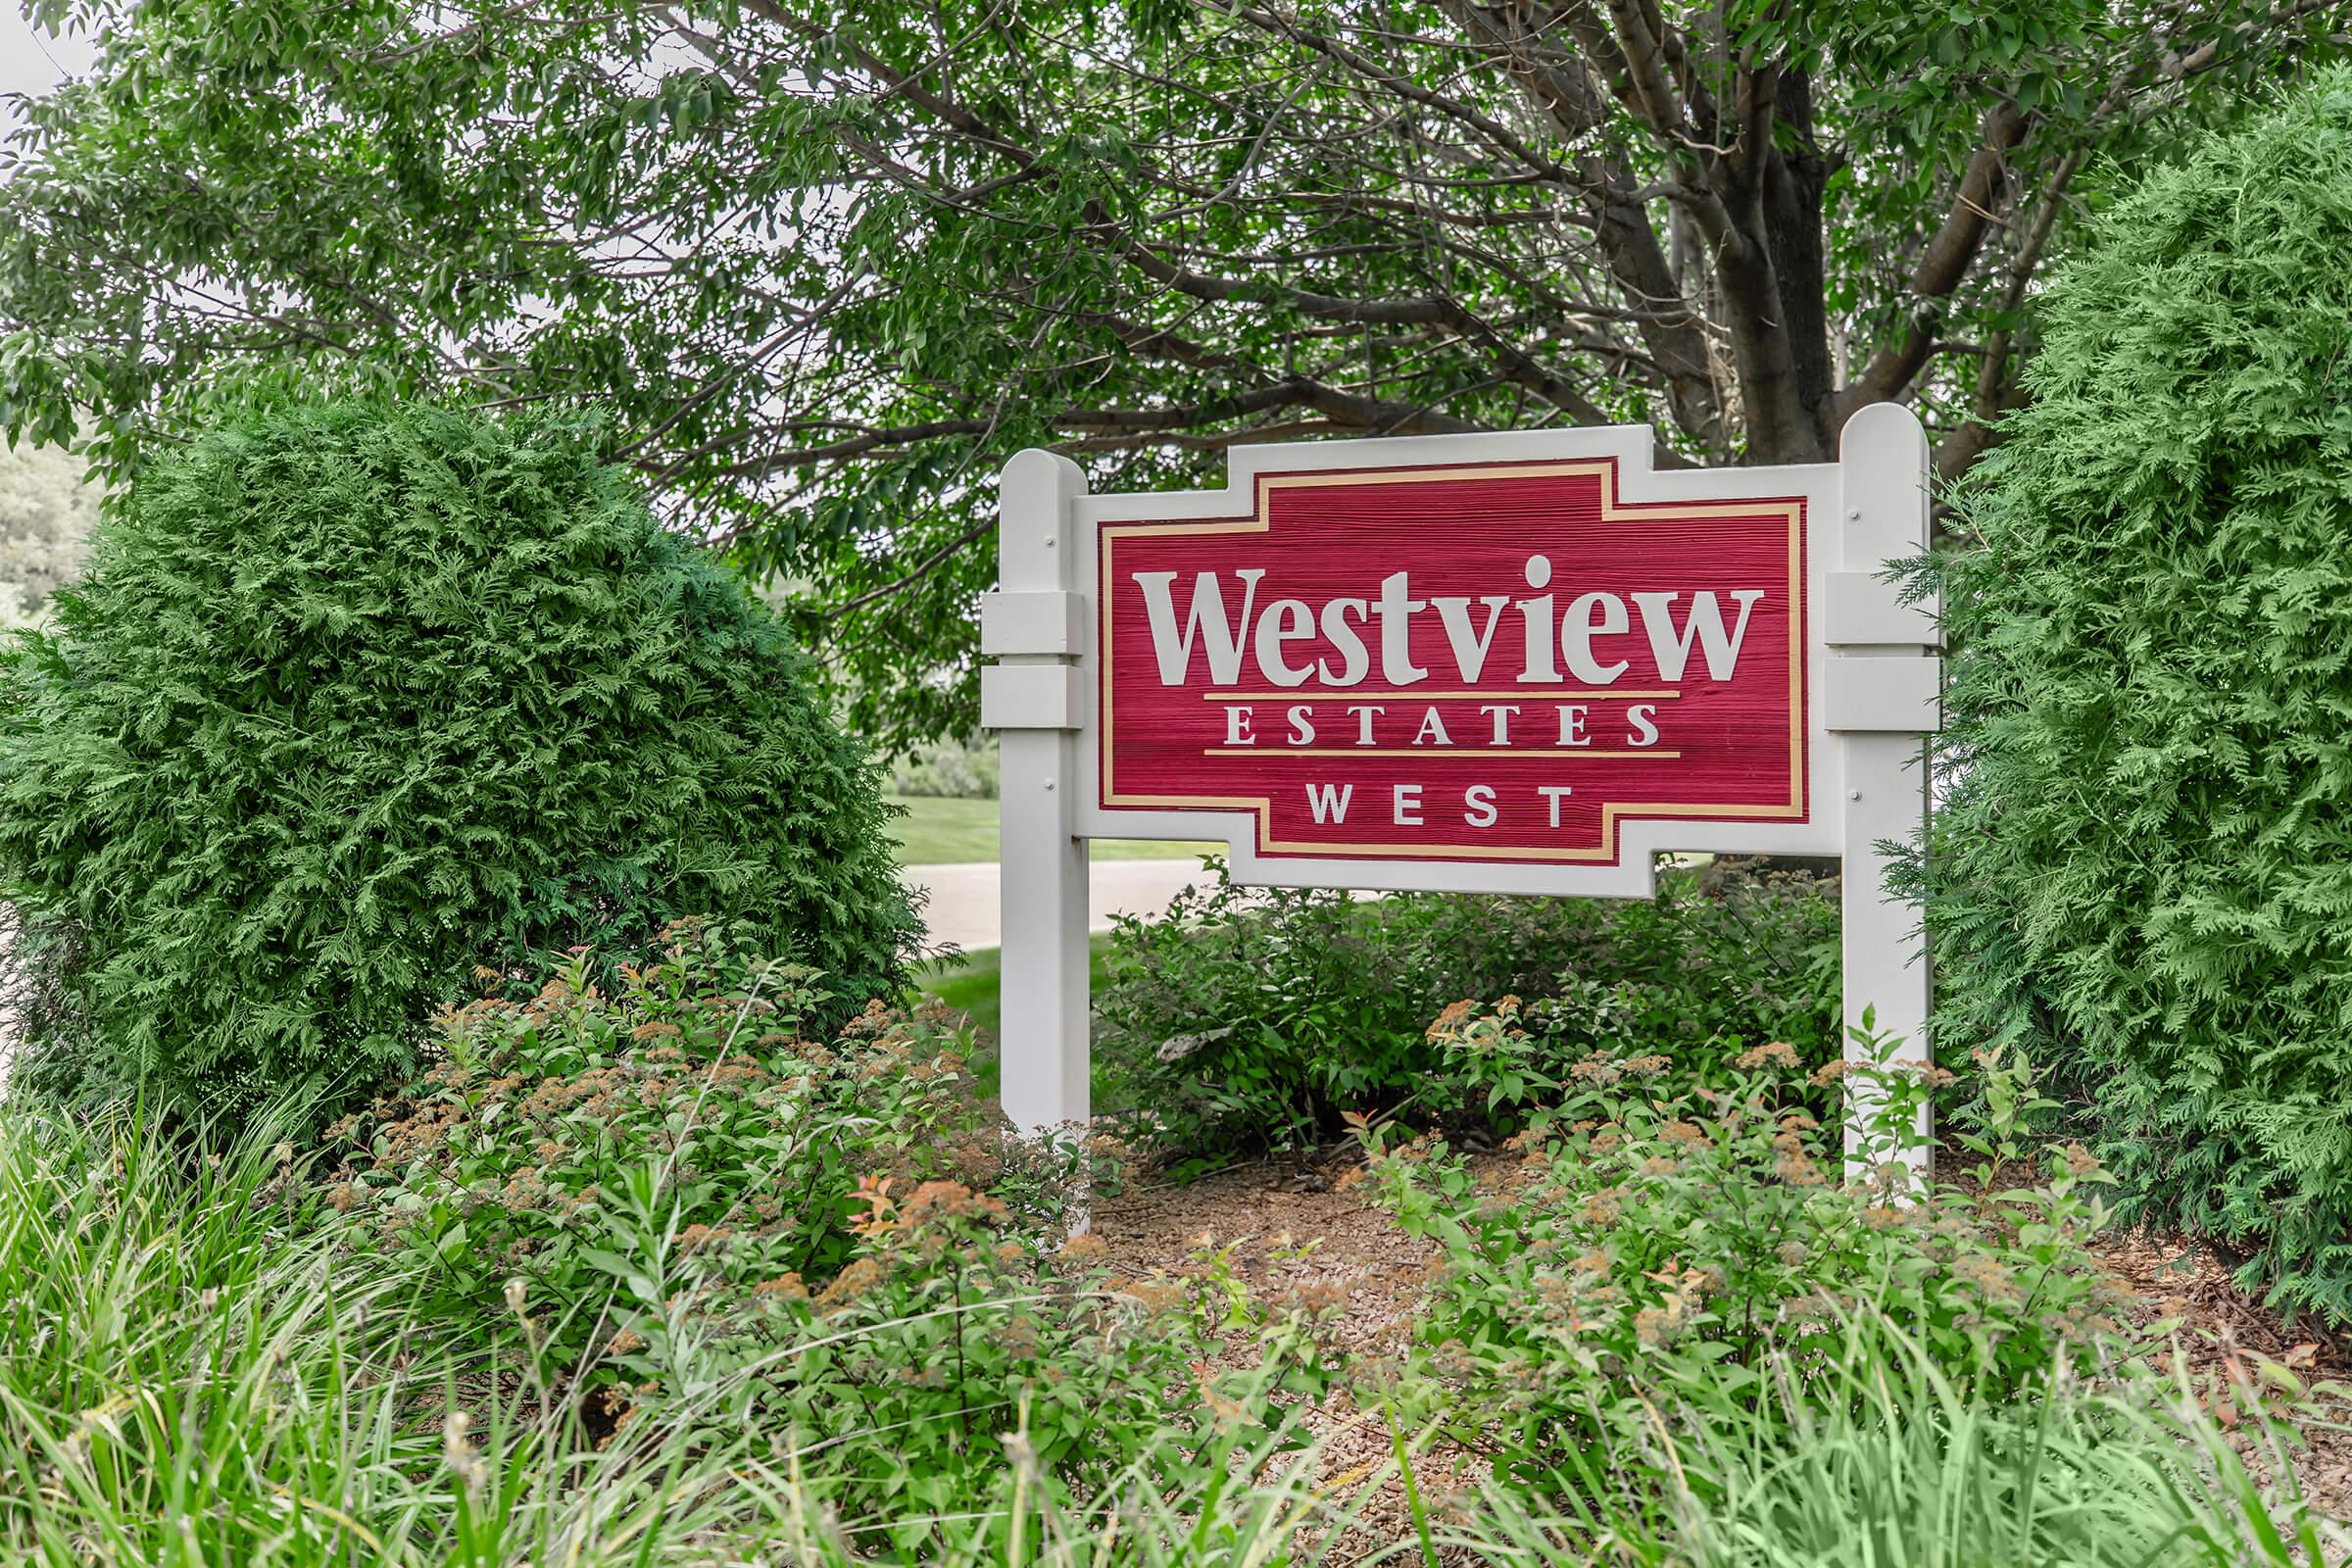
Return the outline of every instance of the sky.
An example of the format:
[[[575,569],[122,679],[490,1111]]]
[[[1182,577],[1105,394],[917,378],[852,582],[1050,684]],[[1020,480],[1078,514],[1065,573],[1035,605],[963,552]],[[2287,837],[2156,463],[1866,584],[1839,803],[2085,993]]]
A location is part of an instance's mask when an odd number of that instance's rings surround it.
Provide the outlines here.
[[[0,0],[0,93],[40,93],[48,91],[67,75],[86,69],[93,55],[89,39],[79,35],[54,36],[26,22],[15,0]],[[0,106],[0,136],[14,127],[15,118]]]

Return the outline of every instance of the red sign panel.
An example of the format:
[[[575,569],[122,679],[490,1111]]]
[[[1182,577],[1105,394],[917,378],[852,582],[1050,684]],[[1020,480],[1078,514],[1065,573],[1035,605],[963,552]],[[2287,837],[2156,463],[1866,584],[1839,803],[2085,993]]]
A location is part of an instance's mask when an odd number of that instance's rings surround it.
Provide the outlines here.
[[[1252,516],[1100,525],[1101,804],[1105,807],[1253,811],[1261,857],[1615,862],[1621,821],[1647,818],[1801,822],[1807,809],[1803,500],[1632,504],[1619,500],[1614,459],[1259,475]]]

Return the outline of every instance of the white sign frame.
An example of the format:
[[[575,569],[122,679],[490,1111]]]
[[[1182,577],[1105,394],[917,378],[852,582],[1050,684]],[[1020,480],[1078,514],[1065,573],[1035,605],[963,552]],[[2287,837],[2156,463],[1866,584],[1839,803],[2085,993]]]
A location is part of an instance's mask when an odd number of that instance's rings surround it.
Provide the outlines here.
[[[1070,459],[1031,449],[1007,463],[1001,487],[1000,587],[983,602],[983,726],[1002,732],[1002,1102],[1026,1133],[1090,1119],[1087,842],[1093,838],[1223,839],[1237,884],[1594,897],[1651,897],[1656,857],[1674,851],[1832,856],[1842,858],[1843,1012],[1850,1031],[1870,1013],[1876,1033],[1900,1039],[1896,1060],[1929,1061],[1930,970],[1918,911],[1887,889],[1882,844],[1917,842],[1929,811],[1925,742],[1939,725],[1940,629],[1935,604],[1905,604],[1885,574],[1928,544],[1930,453],[1917,417],[1896,404],[1860,409],[1843,427],[1838,463],[1769,467],[1658,469],[1646,425],[1233,447],[1224,490],[1092,496]],[[1615,864],[1482,863],[1457,859],[1260,858],[1253,812],[1105,808],[1100,805],[1095,597],[1100,524],[1248,515],[1260,473],[1614,458],[1627,503],[1804,498],[1809,810],[1801,823],[1627,818]],[[1914,1164],[1925,1167],[1925,1120]]]

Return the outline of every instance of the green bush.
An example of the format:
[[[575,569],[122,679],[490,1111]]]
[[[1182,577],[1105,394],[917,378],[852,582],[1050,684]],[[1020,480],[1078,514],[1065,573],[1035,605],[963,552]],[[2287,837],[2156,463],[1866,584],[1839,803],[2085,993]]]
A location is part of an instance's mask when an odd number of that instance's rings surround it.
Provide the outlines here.
[[[526,1003],[490,997],[438,1014],[431,1031],[432,1065],[416,1085],[329,1127],[328,1142],[348,1154],[323,1191],[349,1238],[413,1266],[430,1307],[455,1324],[498,1313],[509,1280],[520,1280],[543,1315],[550,1353],[575,1360],[614,1329],[647,1329],[669,1292],[639,1299],[669,1259],[707,1284],[752,1285],[781,1278],[819,1288],[852,1259],[859,1184],[954,1178],[1012,1200],[1033,1231],[1051,1227],[1059,1210],[1051,1161],[1004,1135],[960,1069],[971,1040],[940,1008],[914,1017],[874,1004],[832,1034],[803,1032],[825,1001],[810,970],[758,958],[743,931],[678,922],[642,961],[619,964],[608,993],[593,953],[573,954]]]
[[[941,1009],[912,1016],[874,1004],[829,1038],[809,1039],[799,1028],[820,1000],[806,969],[760,960],[731,933],[687,921],[645,963],[621,965],[610,996],[596,984],[591,955],[574,955],[527,1004],[486,999],[439,1016],[433,1066],[416,1089],[329,1130],[352,1156],[318,1184],[327,1230],[412,1284],[416,1320],[450,1341],[478,1344],[518,1326],[536,1371],[607,1430],[712,1420],[761,1434],[812,1496],[908,1549],[933,1538],[932,1519],[1008,1505],[1004,1433],[1019,1433],[1034,1483],[1070,1504],[1141,1463],[1164,1486],[1218,1470],[1232,1446],[1292,1440],[1288,1397],[1322,1387],[1310,1325],[1263,1319],[1215,1261],[1144,1280],[1111,1280],[1096,1262],[1100,1243],[1060,1237],[1070,1161],[1011,1137],[960,1069],[970,1036]],[[1224,1371],[1204,1369],[1232,1330],[1244,1352]]]
[[[1940,748],[1948,788],[1924,869],[1940,974],[1942,1050],[2022,1041],[2090,1102],[2132,1218],[2201,1233],[2246,1255],[2245,1284],[2271,1283],[2273,1298],[2352,1322],[2352,77],[2335,74],[2296,102],[2195,148],[2097,220],[2087,254],[2056,278],[2036,306],[2043,343],[2027,372],[2033,399],[1955,500],[1963,549],[1939,567],[1953,659]]]
[[[1450,1003],[1545,994],[1548,1061],[1560,1070],[1594,1048],[1647,1042],[1678,1051],[1707,1043],[1723,1056],[1763,1038],[1789,1040],[1816,1063],[1838,1054],[1838,907],[1834,881],[1721,862],[1701,870],[1663,873],[1655,901],[1595,901],[1404,894],[1364,901],[1331,891],[1238,888],[1226,880],[1186,891],[1159,920],[1121,917],[1114,928],[1097,1006],[1107,1103],[1144,1108],[1136,1142],[1193,1171],[1245,1152],[1295,1148],[1341,1133],[1347,1113],[1380,1114],[1410,1106],[1511,1126],[1542,1094],[1540,1062],[1517,1084],[1460,1077],[1429,1034],[1431,1018]]]
[[[620,471],[600,462],[594,422],[347,405],[253,416],[157,464],[102,525],[87,582],[59,596],[56,627],[0,662],[0,883],[28,918],[45,987],[27,1000],[37,1083],[58,1094],[143,1089],[235,1112],[306,1080],[329,1095],[369,1092],[406,1062],[426,1009],[465,995],[469,969],[580,944],[619,948],[692,912],[749,919],[817,969],[848,1005],[894,989],[915,921],[892,869],[877,780],[858,749],[834,729],[779,626],[732,578],[657,523]]]
[[[2095,1369],[2124,1299],[2084,1246],[2106,1216],[2089,1193],[2106,1175],[2081,1147],[2050,1152],[2040,1181],[1999,1189],[1945,1187],[1904,1201],[1901,1168],[1889,1160],[1909,1140],[1915,1106],[1947,1074],[1896,1065],[1849,1070],[1842,1060],[1808,1073],[1790,1045],[1771,1041],[1740,1054],[1727,1088],[1708,1089],[1660,1053],[1595,1054],[1578,1064],[1558,1111],[1513,1141],[1524,1156],[1516,1170],[1495,1173],[1427,1136],[1391,1149],[1382,1129],[1365,1129],[1369,1183],[1408,1232],[1436,1241],[1442,1259],[1420,1334],[1421,1404],[1464,1439],[1529,1478],[1589,1463],[1594,1449],[1641,1434],[1657,1397],[1735,1403],[1765,1416],[1825,1379],[1835,1393],[1857,1313],[1886,1319],[1932,1357],[1942,1375],[2004,1401],[2045,1384],[2055,1371]],[[1863,1161],[1886,1160],[1865,1179],[1849,1179],[1838,1122],[1824,1127],[1807,1107],[1807,1092],[1843,1082],[1844,1096],[1865,1106]],[[1504,1048],[1521,1021],[1516,1002],[1448,1021],[1447,1046],[1473,1055]],[[2008,1127],[1982,1141],[1994,1154],[2017,1152]]]

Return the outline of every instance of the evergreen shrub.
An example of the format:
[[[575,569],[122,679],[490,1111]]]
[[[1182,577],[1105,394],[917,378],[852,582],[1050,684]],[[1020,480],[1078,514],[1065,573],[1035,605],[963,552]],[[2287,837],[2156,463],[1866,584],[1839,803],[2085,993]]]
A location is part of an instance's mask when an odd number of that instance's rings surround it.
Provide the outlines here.
[[[254,414],[205,436],[137,480],[101,526],[87,581],[59,596],[55,627],[0,659],[0,882],[24,914],[41,988],[22,987],[31,1084],[60,1096],[142,1089],[228,1114],[294,1088],[363,1095],[405,1066],[431,1006],[470,995],[476,965],[522,974],[539,953],[581,945],[617,952],[685,914],[749,922],[770,948],[816,968],[846,1007],[894,989],[918,924],[890,861],[877,771],[832,723],[779,624],[727,572],[658,524],[621,471],[601,462],[595,421],[540,414],[494,419],[428,408],[349,403]]]
[[[1941,1050],[2021,1043],[2090,1104],[2134,1216],[2215,1238],[2282,1302],[2352,1320],[2352,78],[2336,74],[2296,102],[2194,148],[2096,220],[2086,254],[2053,281],[2038,309],[2043,342],[2028,377],[2032,400],[1955,499],[1965,548],[1937,565],[1954,648],[1940,748],[1948,791],[1924,869],[1942,992]]]

